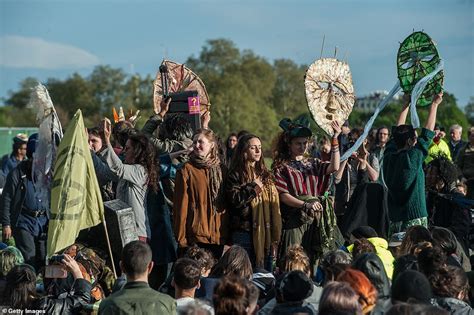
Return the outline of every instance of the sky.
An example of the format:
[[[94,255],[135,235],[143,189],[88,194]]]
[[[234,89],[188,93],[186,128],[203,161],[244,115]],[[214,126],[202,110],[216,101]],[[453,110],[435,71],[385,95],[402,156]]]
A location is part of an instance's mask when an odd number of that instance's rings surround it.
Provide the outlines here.
[[[340,0],[244,1],[210,0],[206,1],[98,0],[0,0],[0,97],[6,98],[11,90],[17,90],[22,79],[31,75],[44,83],[50,77],[64,79],[76,72],[84,76],[89,75],[97,64],[105,64],[121,68],[127,73],[154,76],[163,57],[183,63],[190,55],[198,56],[207,39],[229,38],[241,49],[250,49],[270,62],[282,58],[291,59],[299,64],[310,64],[320,57],[323,38],[325,36],[323,57],[333,57],[337,45],[337,56],[350,64],[356,96],[364,96],[375,90],[390,90],[397,81],[396,56],[400,42],[414,31],[423,30],[432,37],[445,64],[445,90],[455,95],[461,107],[465,106],[474,92],[474,0]]]

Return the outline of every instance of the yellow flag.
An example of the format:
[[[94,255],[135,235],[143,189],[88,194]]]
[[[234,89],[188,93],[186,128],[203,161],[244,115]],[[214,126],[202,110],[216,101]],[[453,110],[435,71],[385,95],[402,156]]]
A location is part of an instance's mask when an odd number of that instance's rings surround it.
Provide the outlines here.
[[[51,212],[48,230],[47,253],[48,257],[74,243],[80,230],[97,225],[102,221],[104,211],[102,199],[90,152],[81,111],[78,110],[71,121],[58,148],[51,194]]]

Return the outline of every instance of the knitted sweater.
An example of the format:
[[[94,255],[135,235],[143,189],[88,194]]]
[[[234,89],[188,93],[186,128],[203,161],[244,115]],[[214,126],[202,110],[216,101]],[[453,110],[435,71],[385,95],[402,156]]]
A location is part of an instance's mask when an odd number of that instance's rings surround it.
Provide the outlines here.
[[[416,144],[412,147],[408,149],[398,150],[394,140],[390,140],[387,144],[384,156],[383,174],[386,185],[388,189],[388,201],[389,217],[392,222],[406,221],[428,216],[426,207],[425,190],[425,179],[423,169],[423,163],[428,153],[428,148],[434,136],[434,132],[427,129],[423,128]]]

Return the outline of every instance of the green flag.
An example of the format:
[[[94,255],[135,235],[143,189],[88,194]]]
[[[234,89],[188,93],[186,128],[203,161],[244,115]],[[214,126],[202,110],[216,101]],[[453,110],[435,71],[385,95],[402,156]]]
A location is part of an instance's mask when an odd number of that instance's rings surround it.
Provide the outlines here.
[[[80,230],[97,225],[102,221],[104,211],[102,199],[90,152],[81,111],[79,109],[70,122],[58,149],[58,154],[56,159],[54,176],[51,193],[51,212],[48,231],[47,256],[51,257],[55,253],[73,244]]]

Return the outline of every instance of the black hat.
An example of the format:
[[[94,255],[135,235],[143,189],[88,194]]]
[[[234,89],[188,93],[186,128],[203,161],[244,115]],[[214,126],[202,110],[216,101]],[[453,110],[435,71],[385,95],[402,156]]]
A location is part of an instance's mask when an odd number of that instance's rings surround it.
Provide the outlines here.
[[[418,271],[412,270],[408,270],[401,273],[394,281],[392,285],[392,302],[407,302],[410,298],[422,303],[429,304],[431,299],[433,296],[431,287],[429,281],[424,274]]]
[[[288,134],[290,138],[306,137],[311,137],[312,133],[310,128],[299,123],[291,121],[291,119],[287,118],[285,118],[280,121],[279,126]]]
[[[303,272],[299,270],[294,270],[287,273],[283,278],[279,280],[276,286],[277,294],[282,298],[283,302],[298,302],[302,301],[312,295],[313,289],[313,284],[309,277]]]
[[[361,238],[367,238],[378,237],[378,235],[377,233],[372,227],[368,226],[361,226],[353,230],[351,234],[356,238],[358,239]]]

